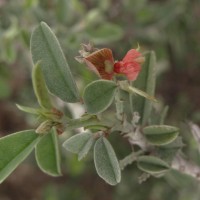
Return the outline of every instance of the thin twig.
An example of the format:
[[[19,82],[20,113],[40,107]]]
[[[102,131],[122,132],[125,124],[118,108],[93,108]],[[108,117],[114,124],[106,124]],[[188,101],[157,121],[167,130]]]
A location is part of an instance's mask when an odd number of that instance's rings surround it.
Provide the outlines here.
[[[120,160],[120,162],[119,162],[121,170],[123,170],[127,165],[131,164],[135,161],[136,161],[138,156],[142,154],[144,152],[141,150],[137,152],[133,152],[124,158],[125,159]]]

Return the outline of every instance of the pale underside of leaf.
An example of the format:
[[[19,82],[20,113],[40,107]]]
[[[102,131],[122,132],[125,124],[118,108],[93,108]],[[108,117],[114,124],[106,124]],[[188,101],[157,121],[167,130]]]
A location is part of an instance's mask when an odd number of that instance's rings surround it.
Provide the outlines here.
[[[40,62],[39,62],[35,64],[32,71],[32,78],[33,88],[39,104],[41,107],[49,109],[49,108],[53,108],[52,107],[50,99],[46,85],[42,72]]]
[[[102,137],[97,140],[97,141],[94,148],[94,160],[96,169],[99,176],[103,179],[109,184],[111,185],[115,185],[120,182],[121,178],[121,173],[118,161],[114,151],[112,147],[109,142],[104,138]]]
[[[78,160],[82,160],[88,153],[92,146],[94,145],[95,139],[93,136],[91,136],[88,141],[87,141],[79,152],[78,155]]]
[[[36,115],[39,115],[41,111],[39,111],[41,110],[37,108],[33,108],[25,106],[24,106],[17,104],[16,103],[17,108],[22,111],[25,112]]]
[[[159,158],[152,156],[142,156],[138,158],[137,164],[140,169],[148,173],[153,174],[158,174],[166,171],[170,168],[168,164]]]
[[[87,154],[93,145],[95,141],[95,138],[94,138],[92,133],[88,132],[84,132],[86,133],[81,133],[74,136],[73,136],[67,140],[63,143],[63,147],[67,150],[73,153],[79,154],[78,155],[78,160],[80,160],[84,158]]]

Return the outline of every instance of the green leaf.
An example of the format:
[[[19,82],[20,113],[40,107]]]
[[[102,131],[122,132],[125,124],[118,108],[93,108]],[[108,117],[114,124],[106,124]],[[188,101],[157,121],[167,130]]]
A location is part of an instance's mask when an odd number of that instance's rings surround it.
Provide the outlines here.
[[[165,145],[170,143],[176,139],[179,133],[179,129],[176,127],[165,125],[151,125],[153,126],[148,126],[143,129],[144,134],[146,138],[151,144],[158,145]]]
[[[111,145],[107,139],[103,137],[102,137],[97,140],[97,141],[94,148],[94,159],[95,167],[99,176],[103,179],[109,184],[111,185],[115,185],[121,181],[121,173],[119,164],[115,153]]]
[[[84,132],[86,133],[81,133],[71,137],[63,143],[63,147],[67,150],[73,153],[79,154],[78,155],[78,160],[80,160],[84,158],[87,154],[93,145],[95,141],[95,138],[94,138],[92,133],[88,132]]]
[[[32,76],[33,88],[39,104],[42,107],[48,109],[52,108],[51,102],[50,99],[46,85],[42,72],[40,62],[38,62],[38,63],[34,65],[32,72]]]
[[[170,168],[168,164],[159,158],[152,156],[140,156],[139,158],[138,156],[137,164],[138,168],[143,171],[153,175],[162,174],[169,170],[169,168]]]
[[[39,26],[33,31],[31,39],[31,48],[32,58],[35,65],[39,60],[40,62],[41,68],[48,88],[51,93],[57,96],[63,100],[69,102],[79,102],[79,96],[76,84],[72,75],[61,48],[59,43],[56,37],[46,23],[41,22]]]
[[[97,80],[87,85],[85,89],[83,94],[83,98],[86,108],[87,112],[91,114],[96,114],[102,112],[108,108],[110,106],[114,99],[114,95],[116,91],[117,86],[113,81],[101,80]]]
[[[136,88],[140,89],[142,91],[146,92],[148,95],[153,96],[154,96],[155,92],[155,88],[156,72],[156,59],[155,54],[152,50],[151,52],[147,53],[145,57],[145,62],[139,75],[136,81],[133,82],[133,86]],[[140,112],[139,113],[141,117],[141,122],[143,126],[147,121],[150,115],[152,108],[152,102],[140,96],[137,96],[131,95],[133,112],[134,111]]]
[[[170,143],[166,145],[160,146],[159,147],[159,148],[168,149],[180,149],[186,145],[184,144],[181,136],[178,136],[177,138]]]
[[[58,140],[57,134],[54,128],[49,133],[42,137],[41,141],[38,143],[35,149],[35,154],[37,163],[41,170],[46,173],[52,176],[59,176],[61,175],[60,160],[60,154]]]
[[[16,168],[31,152],[36,144],[40,141],[40,136],[33,131],[35,130],[25,130],[27,131],[23,131],[12,134],[2,138],[0,138],[0,183],[2,183]]]
[[[169,110],[169,106],[165,106],[161,112],[159,119],[159,124],[162,125],[164,124],[168,111]]]
[[[179,149],[177,148],[157,148],[156,150],[155,148],[156,155],[163,160],[169,164],[171,164],[175,156],[176,156]]]
[[[132,117],[132,112],[130,108],[131,104],[130,106],[130,94],[126,91],[122,89],[119,88],[119,90],[117,90],[117,92],[115,96],[115,97],[116,113],[117,111],[116,115],[119,120],[122,120],[123,116],[123,113],[126,113],[127,120],[130,121],[131,121],[133,116]]]
[[[28,107],[17,104],[16,103],[17,108],[22,111],[25,112],[32,114],[38,115],[42,112],[41,111],[40,109]]]
[[[179,150],[184,146],[184,144],[181,137],[179,135],[177,138],[170,143],[166,145],[159,146],[154,149],[155,154],[160,158],[166,162],[170,164],[171,164],[171,163]]]

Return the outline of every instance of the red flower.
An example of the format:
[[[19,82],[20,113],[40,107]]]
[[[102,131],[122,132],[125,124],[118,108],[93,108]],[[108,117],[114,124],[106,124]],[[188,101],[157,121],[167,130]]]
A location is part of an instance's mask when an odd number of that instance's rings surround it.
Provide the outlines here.
[[[114,72],[118,74],[122,74],[126,75],[127,79],[131,81],[134,81],[137,77],[141,69],[141,65],[145,60],[145,59],[137,50],[133,49],[130,49],[125,56],[122,61],[119,61],[114,64]]]
[[[122,74],[126,76],[128,80],[132,81],[136,79],[141,69],[141,64],[143,63],[145,59],[137,50],[133,49],[129,50],[126,55],[123,59],[122,61],[114,62],[113,54],[111,49],[105,48],[98,50],[95,49],[90,46],[92,45],[83,45],[83,48],[80,52],[81,56],[76,57],[77,60],[82,63],[85,62],[89,69],[93,71],[103,79],[111,80],[115,74]],[[94,52],[90,53],[91,51],[89,50],[94,50]]]

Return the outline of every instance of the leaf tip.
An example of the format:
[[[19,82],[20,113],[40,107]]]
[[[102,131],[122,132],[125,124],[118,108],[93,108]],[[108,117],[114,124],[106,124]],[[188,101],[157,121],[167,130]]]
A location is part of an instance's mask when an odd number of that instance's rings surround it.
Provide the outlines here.
[[[40,23],[41,26],[48,26],[46,22],[42,21]]]

